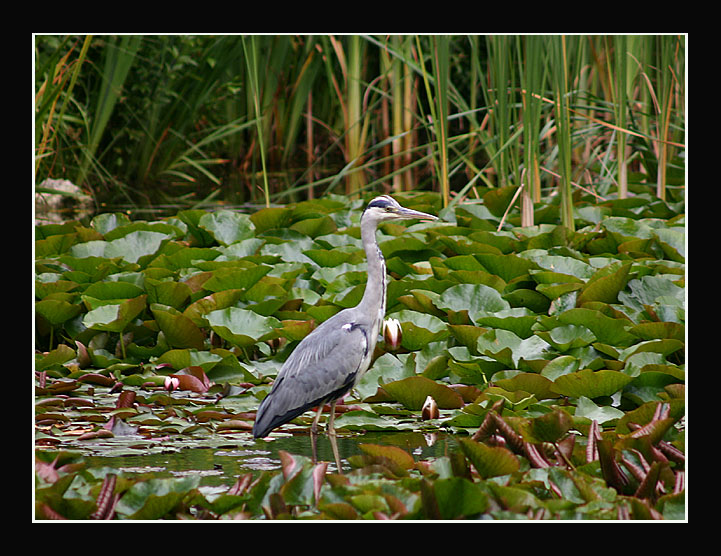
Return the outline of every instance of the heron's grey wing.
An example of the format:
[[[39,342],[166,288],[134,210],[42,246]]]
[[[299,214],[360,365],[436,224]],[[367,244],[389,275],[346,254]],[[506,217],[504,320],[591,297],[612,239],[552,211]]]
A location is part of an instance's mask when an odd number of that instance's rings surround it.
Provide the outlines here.
[[[257,413],[253,433],[255,437],[263,437],[276,427],[287,422],[311,408],[341,396],[350,390],[361,373],[366,370],[371,354],[372,347],[366,328],[352,323],[340,324],[336,319],[336,323],[327,321],[302,341],[288,358],[281,369],[269,394],[262,402]]]

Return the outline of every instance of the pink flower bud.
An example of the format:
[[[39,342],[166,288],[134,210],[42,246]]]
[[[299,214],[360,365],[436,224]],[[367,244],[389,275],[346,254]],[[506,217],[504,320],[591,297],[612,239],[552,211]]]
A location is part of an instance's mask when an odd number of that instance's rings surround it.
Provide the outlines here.
[[[436,402],[432,396],[428,395],[422,407],[421,416],[422,420],[436,419],[440,416],[438,407]]]
[[[400,347],[402,338],[402,331],[400,323],[397,319],[390,318],[383,321],[383,335],[386,346],[389,350],[394,351]]]

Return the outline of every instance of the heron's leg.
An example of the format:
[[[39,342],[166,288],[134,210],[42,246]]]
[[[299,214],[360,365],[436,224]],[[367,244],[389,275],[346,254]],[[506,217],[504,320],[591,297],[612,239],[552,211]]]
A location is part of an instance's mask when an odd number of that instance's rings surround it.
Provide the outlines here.
[[[330,415],[329,420],[327,427],[327,433],[333,452],[337,468],[339,474],[342,474],[342,469],[338,450],[336,440],[336,434],[334,426],[335,408],[337,400],[333,400],[331,403]]]
[[[317,463],[317,451],[316,447],[317,433],[318,423],[322,413],[323,405],[322,403],[318,408],[317,412],[311,427],[311,434],[312,456],[312,460],[313,464]]]
[[[321,416],[324,404],[322,403],[318,406],[317,410],[316,415],[312,424],[311,428],[311,432],[313,435],[317,435],[318,425]]]

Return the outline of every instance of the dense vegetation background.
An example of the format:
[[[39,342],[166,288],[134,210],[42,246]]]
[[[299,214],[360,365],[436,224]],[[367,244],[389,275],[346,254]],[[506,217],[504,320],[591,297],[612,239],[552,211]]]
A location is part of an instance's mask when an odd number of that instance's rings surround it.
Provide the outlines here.
[[[686,519],[686,397],[685,36],[402,36],[35,36],[35,192],[48,192],[62,178],[81,186],[63,197],[91,201],[96,214],[35,226],[35,519],[121,519]],[[439,222],[381,226],[377,237],[388,266],[387,316],[399,321],[403,337],[378,344],[375,361],[335,421],[337,429],[356,451],[343,454],[347,472],[281,449],[271,471],[237,470],[241,450],[265,450],[269,444],[249,437],[255,412],[286,357],[315,324],[360,300],[367,277],[358,226],[364,203],[377,192],[390,192],[404,205],[440,216]],[[210,472],[229,475],[232,485],[209,490],[200,468],[181,474],[119,468],[122,457],[210,450]],[[284,426],[275,441],[308,432],[310,413]],[[447,448],[427,458],[418,450],[440,438]],[[93,466],[92,456],[104,456],[114,462]],[[217,462],[236,461],[232,471]]]
[[[600,195],[625,197],[629,191],[651,191],[661,199],[682,197],[673,186],[683,185],[685,116],[685,36],[651,36],[175,36],[37,36],[35,56],[37,184],[47,177],[70,179],[101,204],[199,206],[212,202],[238,204],[294,201],[334,192],[436,190],[447,205],[457,194],[479,198],[486,188],[524,185],[525,206],[557,191],[564,198],[584,186]]]

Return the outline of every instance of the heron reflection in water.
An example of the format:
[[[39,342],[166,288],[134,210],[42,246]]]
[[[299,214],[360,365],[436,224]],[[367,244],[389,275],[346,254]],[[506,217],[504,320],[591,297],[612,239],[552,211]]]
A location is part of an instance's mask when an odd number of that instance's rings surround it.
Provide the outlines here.
[[[344,309],[325,321],[301,341],[285,362],[277,376],[270,392],[262,401],[256,415],[253,431],[254,438],[263,438],[276,428],[317,406],[318,410],[311,428],[313,459],[316,460],[316,441],[318,425],[324,404],[331,403],[327,430],[338,471],[342,470],[337,447],[334,420],[336,403],[352,389],[369,368],[386,309],[386,269],[384,259],[376,240],[376,231],[379,224],[386,221],[410,219],[437,220],[435,216],[405,208],[392,198],[384,195],[375,198],[368,204],[361,217],[361,237],[367,260],[367,283],[363,297],[356,307]]]

